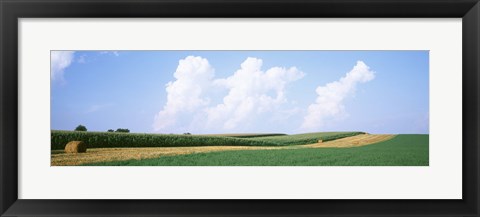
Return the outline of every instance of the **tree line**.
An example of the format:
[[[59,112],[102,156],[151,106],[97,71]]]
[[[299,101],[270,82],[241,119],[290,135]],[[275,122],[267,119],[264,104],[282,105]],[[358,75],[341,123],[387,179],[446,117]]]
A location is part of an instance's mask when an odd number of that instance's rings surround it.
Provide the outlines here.
[[[130,132],[130,130],[125,128],[118,128],[118,129],[114,131],[113,129],[108,129],[107,132],[113,132],[128,133]],[[86,132],[87,130],[87,128],[83,125],[79,125],[73,130],[76,131],[82,131]]]

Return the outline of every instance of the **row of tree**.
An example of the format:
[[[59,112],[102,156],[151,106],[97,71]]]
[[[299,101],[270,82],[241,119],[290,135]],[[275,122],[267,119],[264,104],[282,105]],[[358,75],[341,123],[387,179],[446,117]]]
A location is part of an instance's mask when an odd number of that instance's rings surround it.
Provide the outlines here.
[[[112,129],[110,129],[106,132],[119,132],[128,133],[131,131],[128,129],[119,128],[115,131]]]
[[[131,130],[124,128],[126,129],[122,128],[118,128],[118,129],[114,131],[113,129],[110,129],[106,132],[116,132],[129,133],[130,131]],[[87,128],[83,125],[78,125],[75,129],[75,131],[82,131],[86,132],[87,130]]]

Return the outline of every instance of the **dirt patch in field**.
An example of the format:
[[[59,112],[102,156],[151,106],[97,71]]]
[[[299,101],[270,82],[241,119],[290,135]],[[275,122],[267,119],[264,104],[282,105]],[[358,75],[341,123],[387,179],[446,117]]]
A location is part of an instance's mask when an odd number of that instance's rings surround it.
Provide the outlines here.
[[[341,148],[356,147],[375,143],[388,140],[394,137],[394,135],[379,135],[363,134],[361,135],[353,136],[326,142],[304,145],[291,146],[273,147],[243,146],[212,146],[190,147],[163,147],[141,148],[100,148],[88,149],[86,153],[66,153],[62,150],[51,150],[51,166],[71,166],[89,163],[105,162],[112,161],[121,161],[134,159],[137,160],[162,157],[163,156],[169,156],[220,151],[251,150],[299,149],[300,148],[333,148],[331,147]]]

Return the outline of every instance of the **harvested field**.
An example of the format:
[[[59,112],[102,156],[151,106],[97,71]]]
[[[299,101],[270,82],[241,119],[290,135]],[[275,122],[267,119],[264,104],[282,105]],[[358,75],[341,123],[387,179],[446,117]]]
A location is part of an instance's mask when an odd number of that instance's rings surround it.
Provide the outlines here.
[[[264,150],[273,149],[276,147],[264,147],[242,146],[204,146],[202,147],[164,147],[142,148],[100,148],[88,149],[87,153],[71,154],[64,153],[63,150],[55,150],[51,151],[51,166],[70,166],[88,163],[92,163],[108,161],[112,161],[129,160],[133,159],[137,160],[161,157],[164,156],[183,155],[188,154],[220,151],[249,150]]]
[[[163,147],[141,148],[96,148],[90,149],[85,153],[67,154],[62,150],[51,150],[51,166],[70,166],[82,164],[115,161],[136,160],[156,158],[164,156],[184,155],[188,154],[212,152],[225,151],[252,150],[266,150],[291,149],[314,148],[345,148],[362,146],[388,140],[394,137],[394,135],[379,135],[364,134],[355,136],[339,139],[322,143],[292,146],[272,147],[246,146],[212,146],[190,147]]]
[[[360,135],[349,137],[339,139],[327,142],[306,145],[302,145],[302,147],[307,148],[342,148],[357,147],[376,143],[388,140],[393,138],[396,135],[384,134],[374,134],[376,135],[368,134],[363,134],[361,135]]]

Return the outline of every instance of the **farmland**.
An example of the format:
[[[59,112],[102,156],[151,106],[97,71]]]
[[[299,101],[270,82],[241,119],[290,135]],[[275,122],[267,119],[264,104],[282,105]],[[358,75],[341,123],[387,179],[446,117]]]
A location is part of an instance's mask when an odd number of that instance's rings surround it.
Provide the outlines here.
[[[87,143],[89,148],[149,147],[181,147],[204,146],[276,146],[293,145],[314,143],[320,140],[326,141],[360,134],[364,134],[361,132],[328,132],[304,134],[289,136],[274,134],[265,136],[263,135],[255,137],[253,134],[249,134],[249,138],[241,138],[229,136],[215,136],[193,135],[147,134],[123,133],[93,132],[61,131],[51,130],[51,150],[62,150],[69,141],[83,141]]]
[[[228,137],[245,138],[252,138],[259,137],[276,136],[281,136],[286,135],[288,134],[276,133],[237,133],[235,134],[203,134],[203,136],[219,136]]]
[[[89,132],[52,131],[52,149],[51,166],[83,165],[101,165],[105,166],[124,165],[159,165],[170,166],[174,165],[197,166],[263,165],[320,165],[428,165],[428,135],[373,135],[360,132],[327,132],[290,135],[278,134],[228,134],[206,135],[180,135],[146,134]],[[69,154],[63,152],[64,144],[74,140],[85,141],[89,148],[87,153]]]
[[[100,148],[90,149],[90,152],[74,155],[66,153],[62,150],[56,150],[52,151],[52,165],[77,165],[87,163],[93,163],[113,161],[131,160],[132,159],[138,160],[161,157],[188,154],[214,152],[223,151],[246,150],[270,150],[287,149],[310,148],[341,147],[355,147],[377,142],[385,141],[392,138],[394,135],[377,135],[361,134],[356,136],[346,137],[329,142],[325,142],[311,144],[291,146],[205,146],[183,147],[166,147],[134,148]]]
[[[429,140],[428,135],[399,135],[390,140],[365,146],[348,148],[312,148],[290,149],[266,150],[252,150],[200,153],[185,155],[170,156],[141,160],[133,160],[106,162],[101,163],[87,164],[85,165],[106,166],[214,166],[429,166],[428,143]]]

